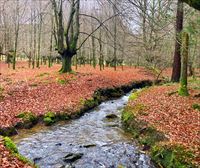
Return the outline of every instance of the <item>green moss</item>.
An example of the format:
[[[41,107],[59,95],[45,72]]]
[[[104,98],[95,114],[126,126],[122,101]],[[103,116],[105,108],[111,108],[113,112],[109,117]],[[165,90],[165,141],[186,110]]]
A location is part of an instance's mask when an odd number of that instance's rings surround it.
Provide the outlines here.
[[[31,162],[31,161],[20,154],[19,153],[17,147],[13,141],[8,137],[4,137],[3,140],[5,147],[16,157],[21,161],[26,164],[27,162],[30,166],[31,165],[34,167],[38,167]]]
[[[34,113],[28,112],[23,112],[21,113],[20,113],[15,117],[20,118],[21,118],[24,124],[26,124],[24,125],[28,124],[26,125],[33,124],[37,123],[37,119],[38,120],[36,116],[37,115],[32,114]]]
[[[176,145],[155,145],[151,150],[151,155],[152,159],[158,166],[166,168],[191,168],[196,166],[192,165],[192,161],[193,155],[190,151],[186,151],[182,146]]]
[[[133,93],[129,96],[129,100],[133,101],[134,100],[138,98],[139,92],[135,92]]]
[[[181,96],[189,96],[188,90],[186,85],[182,85],[182,87],[181,85],[178,91],[178,94]]]
[[[57,118],[55,113],[51,112],[47,112],[44,116],[44,119],[43,120],[46,126],[47,125],[48,126],[54,124],[56,122]]]
[[[18,153],[15,153],[14,156],[15,156],[21,161],[24,163],[27,163],[34,166],[34,167],[38,167],[32,163],[33,162],[29,160],[29,159]]]
[[[85,106],[88,108],[92,108],[98,105],[98,101],[93,98],[89,98],[91,99],[87,99],[84,103],[84,107]]]
[[[67,114],[65,113],[61,113],[57,116],[59,120],[69,120],[70,118],[71,117]]]
[[[47,125],[48,126],[53,124],[54,122],[55,124],[55,120],[53,120],[53,119],[49,117],[45,117],[43,121],[44,121],[45,125]]]
[[[192,108],[196,110],[196,109],[200,111],[200,104],[194,104],[193,103]]]
[[[18,153],[18,151],[17,147],[12,140],[8,137],[5,137],[3,138],[5,147],[11,151],[13,153]]]
[[[145,87],[141,89],[136,91],[137,92],[133,92],[129,97],[129,101],[133,101],[137,99],[141,93],[147,90],[148,88],[149,87]]]
[[[133,107],[129,106],[126,106],[123,111],[122,114],[122,118],[121,116],[122,121],[124,124],[128,124],[129,122],[135,118],[135,116],[133,112]]]

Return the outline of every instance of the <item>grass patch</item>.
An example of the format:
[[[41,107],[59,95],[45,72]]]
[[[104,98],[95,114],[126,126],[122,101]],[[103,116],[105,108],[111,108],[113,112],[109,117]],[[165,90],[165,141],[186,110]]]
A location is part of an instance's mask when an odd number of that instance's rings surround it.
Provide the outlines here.
[[[170,168],[191,168],[196,167],[192,164],[193,154],[189,151],[185,150],[182,146],[176,145],[168,145],[164,144],[166,145],[155,145],[152,149],[150,154],[151,154],[152,159],[159,167]]]

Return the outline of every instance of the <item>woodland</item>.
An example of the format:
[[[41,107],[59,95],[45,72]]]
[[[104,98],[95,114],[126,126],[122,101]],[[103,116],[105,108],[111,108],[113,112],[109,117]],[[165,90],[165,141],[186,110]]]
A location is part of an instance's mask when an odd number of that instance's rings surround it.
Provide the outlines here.
[[[77,167],[87,168],[92,167],[96,168],[101,167],[127,168],[132,167],[190,168],[200,167],[200,0],[0,0],[0,168],[17,168],[48,167],[52,168]],[[36,143],[31,138],[36,137],[41,133],[45,137],[44,130],[52,131],[52,134],[56,134],[55,128],[59,130],[63,130],[63,124],[67,127],[72,128],[71,133],[63,132],[69,140],[74,133],[73,142],[78,141],[74,148],[75,152],[71,149],[72,143],[64,144],[61,133],[55,140],[56,148],[50,155],[54,155],[60,146],[67,151],[59,153],[60,161],[53,162],[55,158],[50,159],[52,163],[45,160],[45,154],[51,151],[48,144],[52,139],[43,144],[41,138],[38,143],[48,147],[41,147],[44,153],[38,152],[38,157],[33,147]],[[104,115],[104,110],[100,108],[105,105],[110,107],[102,120],[106,126],[113,122],[108,136],[105,129],[101,124],[102,130],[98,135],[93,135],[93,130],[99,131],[96,120],[99,116]],[[121,137],[120,142],[129,144],[133,140],[132,146],[120,146],[119,151],[113,151],[111,159],[108,151],[101,155],[101,150],[110,145],[110,150],[116,150],[111,144],[120,145],[117,141],[118,136]],[[132,149],[135,144],[139,151],[134,155],[120,155],[120,150]],[[101,147],[96,141],[92,142],[87,139],[94,140],[97,136],[103,144],[102,134],[111,141]],[[85,122],[81,120],[90,112],[94,115],[93,124],[88,124],[89,117]],[[80,138],[73,124],[78,121],[83,123],[77,127],[83,135]],[[128,97],[126,102],[120,104],[118,101],[124,101],[123,96]],[[145,155],[142,162],[136,155]],[[111,104],[119,105],[120,111],[114,108]],[[125,133],[115,132],[115,127]],[[85,134],[90,131],[90,126],[92,126],[91,134]],[[85,150],[77,149],[82,145]],[[119,157],[127,159],[113,160]],[[128,134],[128,141],[124,134]],[[99,159],[95,154],[99,152]],[[84,144],[79,144],[84,140]],[[33,145],[28,148],[28,144]],[[92,154],[92,159],[88,157]],[[27,146],[23,146],[25,142]],[[134,163],[131,159],[135,159]]]

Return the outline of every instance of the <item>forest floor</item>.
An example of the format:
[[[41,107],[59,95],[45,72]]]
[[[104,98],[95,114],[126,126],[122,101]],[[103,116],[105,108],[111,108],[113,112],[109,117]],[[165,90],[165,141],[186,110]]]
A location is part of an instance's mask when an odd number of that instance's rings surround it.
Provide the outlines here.
[[[59,74],[58,71],[61,65],[54,65],[52,68],[44,67],[32,69],[27,68],[27,63],[19,63],[15,71],[8,69],[4,63],[0,63],[0,127],[3,128],[15,126],[21,120],[15,116],[23,112],[31,112],[38,116],[43,115],[48,111],[74,113],[79,109],[82,101],[91,98],[95,90],[101,88],[114,87],[124,85],[134,81],[150,80],[154,80],[155,76],[144,68],[134,68],[124,67],[123,72],[119,66],[116,72],[113,68],[106,68],[102,71],[93,68],[89,66],[78,67],[77,71],[71,74]],[[172,93],[178,88],[178,84],[167,85],[151,87],[148,91],[141,95],[137,101],[143,102],[147,108],[148,115],[141,116],[142,119],[148,122],[167,135],[172,143],[175,142],[181,143],[189,148],[193,148],[196,154],[198,154],[199,148],[200,112],[193,109],[192,105],[196,103],[200,103],[200,98],[194,96],[200,94],[199,85],[190,86],[190,97],[182,97]],[[2,141],[0,139],[0,167],[23,167],[22,162],[12,156],[10,152],[4,148]],[[163,74],[169,77],[171,73],[170,68]]]
[[[189,81],[189,91],[190,95],[186,97],[179,96],[177,91],[180,85],[171,83],[165,84],[161,86],[154,86],[144,90],[138,94],[137,98],[129,100],[128,106],[132,108],[141,106],[143,110],[136,114],[136,117],[139,122],[143,121],[149,125],[147,126],[154,128],[158,131],[162,132],[168,140],[163,143],[171,146],[176,145],[180,145],[184,147],[187,151],[191,151],[194,155],[194,160],[192,160],[195,164],[200,165],[200,78],[195,79],[197,80],[191,79]],[[134,113],[135,113],[135,110],[130,110]]]

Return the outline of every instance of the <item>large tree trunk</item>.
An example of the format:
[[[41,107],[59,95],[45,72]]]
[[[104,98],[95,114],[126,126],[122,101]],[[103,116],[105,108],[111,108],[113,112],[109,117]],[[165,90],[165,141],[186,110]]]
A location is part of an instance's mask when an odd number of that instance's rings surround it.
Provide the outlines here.
[[[181,75],[180,82],[179,95],[183,96],[187,96],[189,95],[187,87],[187,72],[188,58],[189,42],[189,37],[188,33],[184,32],[182,38],[182,55],[181,64],[182,62],[181,67]]]
[[[180,0],[178,0],[177,7],[176,25],[176,34],[175,51],[174,56],[173,69],[171,81],[174,82],[179,82],[180,77],[181,65],[181,38],[180,34],[183,28],[183,2]]]
[[[72,58],[75,54],[70,53],[72,52],[66,51],[62,56],[62,67],[60,71],[61,73],[65,73],[69,72],[69,74],[72,70]]]

